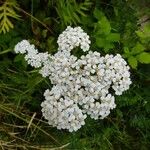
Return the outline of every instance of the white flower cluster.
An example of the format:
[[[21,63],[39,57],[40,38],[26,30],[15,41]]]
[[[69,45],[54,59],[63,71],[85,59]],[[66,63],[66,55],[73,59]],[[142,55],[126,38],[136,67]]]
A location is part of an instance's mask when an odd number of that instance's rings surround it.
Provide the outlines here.
[[[55,127],[55,126],[59,129],[67,129],[71,132],[73,131],[77,131],[81,126],[85,124],[85,120],[86,116],[78,106],[76,102],[75,104],[74,101],[68,97],[62,98],[64,97],[59,97],[57,94],[57,92],[61,95],[60,91],[63,91],[61,86],[57,85],[53,87],[51,91],[47,90],[45,91],[44,95],[46,100],[40,105],[43,107],[42,111],[43,115],[48,121],[49,124]],[[57,90],[61,90],[59,91]]]
[[[70,51],[75,48],[75,47],[80,46],[80,47],[84,52],[89,50],[89,46],[90,48],[89,44],[92,42],[89,40],[89,35],[88,37],[87,33],[85,33],[81,27],[77,27],[73,28],[69,26],[68,26],[65,31],[61,32],[63,33],[59,35],[58,40],[57,42],[59,47],[58,49],[61,50],[65,50]]]
[[[89,50],[89,45],[90,43],[89,36],[79,27],[74,28],[68,27],[59,37],[57,42],[59,46],[58,51],[54,56],[50,55],[47,53],[39,53],[32,44],[31,46],[28,41],[24,40],[16,45],[15,52],[18,53],[26,54],[25,58],[30,65],[36,67],[36,68],[40,67],[41,68],[39,72],[41,73],[43,77],[48,77],[53,85],[52,90],[46,90],[44,94],[45,98],[45,101],[41,103],[43,116],[47,119],[49,124],[60,129],[67,129],[71,132],[76,131],[81,128],[81,126],[85,124],[85,120],[87,115],[95,119],[102,119],[109,115],[111,110],[116,107],[114,95],[121,95],[123,91],[128,90],[131,83],[130,76],[129,67],[124,59],[123,59],[119,53],[115,56],[112,55],[100,56],[100,53],[96,52],[89,51],[86,56],[84,55],[79,58],[71,54],[71,50],[77,46],[79,46],[84,52]]]
[[[33,67],[38,68],[42,66],[47,64],[48,63],[51,56],[51,54],[50,56],[47,52],[45,53],[39,53],[37,49],[36,50],[34,45],[30,45],[30,43],[26,40],[22,40],[22,41],[18,43],[15,47],[15,52],[17,53],[26,54],[25,59],[28,63],[29,64]]]

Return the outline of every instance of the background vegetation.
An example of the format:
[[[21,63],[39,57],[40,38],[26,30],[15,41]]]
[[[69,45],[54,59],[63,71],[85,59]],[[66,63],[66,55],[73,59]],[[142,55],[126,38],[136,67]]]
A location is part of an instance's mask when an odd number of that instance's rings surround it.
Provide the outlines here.
[[[61,149],[72,150],[129,150],[146,150],[150,149],[150,73],[150,22],[150,0],[59,0],[0,0],[0,149],[5,150],[20,150],[24,149],[53,150]],[[117,108],[111,112],[111,115],[105,119],[95,121],[89,118],[86,122],[86,125],[74,133],[69,133],[64,130],[58,130],[49,126],[42,117],[40,103],[44,100],[43,93],[47,88],[52,88],[48,80],[41,77],[36,70],[28,66],[21,55],[16,55],[13,50],[16,43],[23,39],[27,39],[34,43],[40,51],[47,51],[52,54],[57,51],[57,45],[56,43],[58,35],[65,29],[67,25],[76,26],[80,26],[90,35],[92,43],[91,49],[96,50],[102,54],[111,53],[115,54],[120,53],[128,62],[131,68],[131,76],[133,83],[130,89],[121,96],[116,97]]]

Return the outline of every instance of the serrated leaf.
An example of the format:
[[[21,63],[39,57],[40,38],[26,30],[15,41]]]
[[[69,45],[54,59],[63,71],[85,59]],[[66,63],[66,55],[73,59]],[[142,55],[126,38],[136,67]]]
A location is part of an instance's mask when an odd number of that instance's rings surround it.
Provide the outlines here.
[[[125,58],[129,58],[131,55],[128,47],[125,47],[123,48],[124,52],[123,57]]]
[[[138,60],[134,57],[132,56],[128,58],[129,65],[134,69],[136,69],[138,64],[137,61]]]
[[[107,52],[111,49],[114,48],[114,44],[108,41],[104,38],[98,37],[100,38],[96,38],[96,45],[100,48],[104,48],[104,51]]]
[[[142,43],[146,43],[150,42],[150,24],[148,24],[144,26],[144,28],[137,31],[136,32],[137,35],[139,36]]]
[[[100,31],[101,32],[106,35],[108,35],[110,33],[111,29],[110,23],[109,22],[106,17],[102,17],[101,19],[97,24],[98,31],[99,29]]]
[[[127,54],[131,53],[130,52],[128,47],[124,47],[124,52]]]
[[[98,20],[99,20],[104,16],[103,12],[102,12],[96,8],[95,7],[94,13],[93,11],[94,17]]]
[[[118,33],[111,33],[107,36],[106,40],[113,42],[116,42],[120,40],[120,34]]]
[[[146,52],[142,52],[141,54],[137,55],[137,57],[138,61],[145,64],[149,64],[150,62],[150,53]]]
[[[114,48],[114,44],[112,43],[107,42],[105,46],[104,45],[104,50],[107,54],[109,51],[109,50]]]
[[[136,33],[140,38],[144,38],[145,37],[144,32],[140,31],[136,31]]]
[[[145,47],[141,44],[138,42],[136,43],[138,44],[134,45],[136,46],[131,49],[131,54],[133,55],[138,54],[144,51]]]
[[[99,38],[101,37],[97,38],[96,39],[96,45],[100,48],[101,48],[105,47],[106,43],[106,40],[103,38]]]

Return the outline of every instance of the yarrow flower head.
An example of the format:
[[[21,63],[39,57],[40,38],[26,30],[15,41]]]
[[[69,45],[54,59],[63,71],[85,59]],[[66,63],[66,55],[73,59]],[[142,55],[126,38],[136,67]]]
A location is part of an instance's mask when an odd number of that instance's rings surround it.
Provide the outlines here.
[[[77,27],[73,28],[69,26],[68,26],[65,31],[61,32],[63,33],[59,35],[57,42],[59,47],[58,46],[58,50],[66,50],[70,51],[76,47],[80,46],[80,47],[84,52],[89,50],[91,41],[89,39],[89,35],[88,37],[87,33],[85,33],[81,27]]]
[[[43,116],[47,119],[49,124],[60,129],[66,129],[71,132],[76,131],[82,127],[85,123],[85,119],[89,116],[94,119],[103,119],[109,115],[111,110],[116,107],[115,100],[115,95],[121,95],[124,91],[128,90],[131,83],[129,67],[125,61],[120,54],[114,55],[116,56],[111,55],[101,56],[99,52],[95,52],[89,51],[91,41],[90,43],[89,36],[79,27],[73,28],[69,26],[58,38],[58,52],[53,55],[47,53],[39,53],[37,49],[26,40],[19,42],[15,47],[15,52],[18,53],[25,54],[25,60],[32,66],[36,68],[40,68],[39,73],[44,77],[49,77],[49,78],[53,86],[51,90],[47,89],[44,94],[45,99],[41,104]],[[88,51],[86,55],[83,55],[79,58],[71,54],[71,50],[79,46],[84,52]]]

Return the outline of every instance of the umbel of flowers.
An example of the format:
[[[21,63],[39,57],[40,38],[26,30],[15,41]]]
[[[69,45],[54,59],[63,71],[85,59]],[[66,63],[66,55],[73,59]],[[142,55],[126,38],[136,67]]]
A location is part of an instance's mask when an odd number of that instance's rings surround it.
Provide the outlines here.
[[[40,68],[39,73],[44,77],[48,77],[53,85],[52,89],[47,89],[44,93],[45,100],[41,104],[42,109],[42,113],[45,119],[47,119],[49,124],[60,129],[66,129],[71,132],[76,131],[81,128],[81,126],[85,124],[85,119],[89,116],[94,119],[103,119],[109,115],[111,110],[116,107],[114,95],[121,95],[123,91],[128,90],[131,83],[130,76],[129,67],[124,59],[118,54],[114,56],[112,55],[101,56],[98,52],[89,51],[90,43],[89,36],[79,27],[71,28],[73,27],[68,26],[66,30],[59,35],[57,43],[58,43],[58,51],[55,55],[51,55],[47,53],[41,53],[32,45],[26,40],[19,42],[15,47],[15,52],[18,53],[25,54],[25,59],[31,66],[36,68]],[[83,55],[79,58],[71,54],[71,51],[76,47],[80,47],[83,52],[86,52],[86,55]]]

